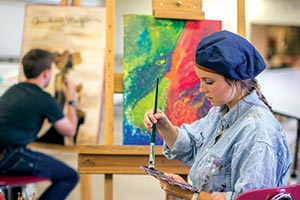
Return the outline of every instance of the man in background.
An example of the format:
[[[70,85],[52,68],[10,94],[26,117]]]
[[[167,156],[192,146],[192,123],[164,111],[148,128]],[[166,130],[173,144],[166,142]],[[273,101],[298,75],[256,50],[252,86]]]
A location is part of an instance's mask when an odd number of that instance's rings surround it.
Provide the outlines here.
[[[66,117],[63,113],[61,108],[55,99],[48,93],[43,90],[49,83],[52,75],[51,68],[54,64],[52,54],[47,51],[39,49],[32,49],[22,59],[23,70],[26,78],[26,80],[15,85],[8,89],[0,98],[0,175],[12,176],[27,175],[46,177],[50,179],[52,183],[39,198],[45,200],[49,199],[64,200],[77,184],[79,179],[78,173],[73,169],[62,162],[52,157],[29,149],[27,145],[35,141],[45,119],[52,123],[57,132],[64,136],[72,137],[76,134],[77,123],[76,102],[75,104],[76,87],[72,82],[66,79],[63,85],[63,89],[68,105]]]

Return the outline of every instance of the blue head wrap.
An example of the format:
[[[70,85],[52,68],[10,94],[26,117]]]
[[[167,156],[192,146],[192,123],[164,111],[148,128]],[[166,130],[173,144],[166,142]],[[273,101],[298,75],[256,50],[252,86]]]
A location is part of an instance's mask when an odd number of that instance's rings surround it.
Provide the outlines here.
[[[265,63],[262,57],[252,44],[242,37],[229,31],[224,30],[209,35],[203,38],[198,45],[196,49],[195,58],[196,66],[200,67],[205,69],[212,70],[229,78],[236,80],[240,80],[251,79],[255,77],[265,69],[266,67]]]

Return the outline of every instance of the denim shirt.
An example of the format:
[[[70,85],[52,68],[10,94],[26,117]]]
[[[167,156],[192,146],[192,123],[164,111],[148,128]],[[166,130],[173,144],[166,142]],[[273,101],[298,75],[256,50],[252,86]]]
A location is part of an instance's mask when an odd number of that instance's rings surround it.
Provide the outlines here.
[[[256,92],[252,92],[226,113],[222,107],[216,106],[212,107],[205,117],[196,121],[191,124],[184,124],[178,129],[178,136],[171,150],[164,143],[164,155],[169,159],[178,159],[191,168],[189,173],[189,177],[195,187],[202,191],[211,192],[226,192],[226,200],[234,199],[240,194],[248,190],[266,187],[278,186],[287,184],[287,177],[289,168],[291,164],[291,159],[286,137],[283,132],[280,124],[273,115],[259,98]],[[223,132],[222,137],[215,143],[215,138]]]

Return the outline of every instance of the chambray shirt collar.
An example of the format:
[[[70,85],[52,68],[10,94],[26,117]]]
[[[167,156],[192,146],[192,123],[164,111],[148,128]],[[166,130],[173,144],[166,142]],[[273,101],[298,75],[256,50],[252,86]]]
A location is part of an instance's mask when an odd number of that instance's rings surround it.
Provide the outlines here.
[[[221,121],[223,128],[227,128],[232,124],[234,123],[237,118],[239,114],[247,112],[249,109],[253,104],[260,105],[264,106],[259,99],[259,98],[256,92],[254,91],[248,95],[246,96],[241,100],[232,108],[227,112],[226,113],[226,109],[224,107],[220,106],[220,115]],[[251,102],[252,103],[247,103],[247,102]]]

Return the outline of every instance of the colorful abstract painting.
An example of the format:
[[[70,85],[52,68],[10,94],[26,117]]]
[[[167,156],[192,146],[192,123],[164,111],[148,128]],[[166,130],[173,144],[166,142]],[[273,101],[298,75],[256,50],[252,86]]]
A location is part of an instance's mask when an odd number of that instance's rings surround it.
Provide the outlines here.
[[[204,96],[198,92],[200,84],[199,80],[194,72],[194,52],[199,41],[205,36],[211,33],[221,30],[221,21],[213,20],[187,21],[183,20],[163,19],[157,19],[152,16],[146,15],[124,15],[124,55],[123,59],[124,77],[123,144],[128,145],[149,145],[151,132],[146,130],[143,124],[143,120],[145,112],[154,107],[154,96],[156,84],[156,77],[160,79],[158,94],[158,108],[164,111],[174,125],[179,126],[183,123],[189,123],[204,116],[208,111],[211,106]],[[156,144],[161,145],[163,140],[157,135],[156,140]]]

